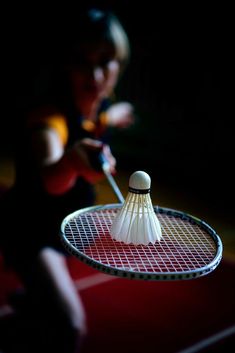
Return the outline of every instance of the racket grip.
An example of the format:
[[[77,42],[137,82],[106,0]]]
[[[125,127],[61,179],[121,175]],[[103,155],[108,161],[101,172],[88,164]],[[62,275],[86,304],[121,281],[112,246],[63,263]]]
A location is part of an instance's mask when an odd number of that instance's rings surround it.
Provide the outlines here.
[[[109,171],[109,164],[107,160],[103,154],[102,151],[99,155],[99,158],[100,162],[103,172],[105,175],[116,196],[118,200],[120,203],[124,203],[124,201],[125,201],[121,192],[112,175]]]
[[[100,152],[98,158],[100,165],[100,166],[103,171],[105,170],[109,170],[109,164],[107,160],[102,152]]]

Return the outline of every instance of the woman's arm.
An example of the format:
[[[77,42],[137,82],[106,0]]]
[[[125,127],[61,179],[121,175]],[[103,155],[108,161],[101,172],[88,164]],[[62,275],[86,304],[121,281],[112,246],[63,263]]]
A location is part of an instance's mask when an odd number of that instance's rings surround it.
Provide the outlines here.
[[[39,168],[44,186],[47,192],[51,194],[61,194],[65,192],[71,188],[74,184],[78,175],[77,167],[76,169],[72,162],[72,151],[65,151],[63,144],[59,135],[55,129],[49,127],[45,127],[40,129],[33,131],[32,136],[32,140],[33,154],[35,158],[37,164]]]
[[[72,188],[75,183],[77,178],[81,176],[89,182],[94,183],[98,181],[104,177],[102,171],[96,171],[90,162],[89,155],[92,152],[103,152],[110,165],[110,172],[114,174],[116,161],[107,145],[103,145],[101,141],[91,139],[87,138],[77,142],[70,149],[65,149],[57,132],[54,128],[46,127],[32,133],[32,143],[34,155],[38,165],[42,178],[43,184],[47,192],[51,194],[62,194]]]

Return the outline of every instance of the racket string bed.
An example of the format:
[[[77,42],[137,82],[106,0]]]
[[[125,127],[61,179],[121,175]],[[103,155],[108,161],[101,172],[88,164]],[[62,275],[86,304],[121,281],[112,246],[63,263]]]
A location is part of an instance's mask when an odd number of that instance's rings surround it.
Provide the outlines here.
[[[115,203],[114,205],[96,206],[78,211],[73,214],[66,217],[62,224],[61,234],[62,240],[69,252],[88,264],[104,272],[125,277],[161,280],[168,279],[186,279],[198,277],[206,274],[215,269],[221,260],[222,254],[222,244],[216,233],[204,222],[182,212],[163,208],[154,208],[162,227],[162,237],[161,241],[154,244],[144,245],[139,245],[127,244],[112,239],[110,235],[110,228],[114,218],[121,206]]]
[[[164,223],[167,230],[166,232],[169,236],[169,241],[166,242],[169,252],[172,256],[169,257],[169,261],[170,260],[176,259],[177,265],[181,265],[181,269],[183,270],[186,268],[190,269],[194,267],[202,266],[207,263],[207,259],[205,259],[205,252],[200,246],[201,241],[200,236],[202,234],[204,241],[205,239],[204,232],[198,227],[193,226],[189,223],[184,223],[186,222],[179,219],[171,219],[171,222],[167,219],[164,220],[164,217],[161,217],[161,223],[164,228]],[[173,262],[171,267],[174,267]],[[187,235],[187,238],[184,236]],[[201,261],[198,260],[201,259]]]

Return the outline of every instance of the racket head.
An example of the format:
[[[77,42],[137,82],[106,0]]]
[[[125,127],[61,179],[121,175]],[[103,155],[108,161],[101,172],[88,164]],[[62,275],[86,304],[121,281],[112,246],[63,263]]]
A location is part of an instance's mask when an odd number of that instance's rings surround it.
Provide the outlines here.
[[[112,239],[109,232],[112,222],[118,211],[123,206],[120,204],[110,204],[108,205],[100,205],[81,209],[65,217],[61,224],[60,235],[63,244],[67,251],[75,257],[96,269],[111,275],[119,276],[124,278],[150,280],[180,280],[197,278],[208,274],[214,270],[221,261],[223,246],[220,238],[213,228],[203,221],[195,217],[184,212],[162,207],[155,206],[154,208],[161,225],[163,238],[154,244],[142,245],[125,244]]]

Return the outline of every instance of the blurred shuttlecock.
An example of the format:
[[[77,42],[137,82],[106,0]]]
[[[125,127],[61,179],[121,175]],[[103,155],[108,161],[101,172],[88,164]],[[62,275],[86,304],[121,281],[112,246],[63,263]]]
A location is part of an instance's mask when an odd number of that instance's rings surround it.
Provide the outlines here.
[[[159,221],[154,211],[150,195],[150,189],[151,181],[150,177],[146,172],[140,171],[136,171],[130,176],[129,183],[129,191],[126,199],[122,207],[113,221],[110,231],[111,237],[116,240],[129,244],[131,243],[135,245],[142,244],[146,245],[150,243],[154,244],[156,241],[160,241],[162,235]]]

